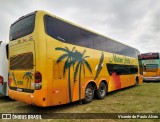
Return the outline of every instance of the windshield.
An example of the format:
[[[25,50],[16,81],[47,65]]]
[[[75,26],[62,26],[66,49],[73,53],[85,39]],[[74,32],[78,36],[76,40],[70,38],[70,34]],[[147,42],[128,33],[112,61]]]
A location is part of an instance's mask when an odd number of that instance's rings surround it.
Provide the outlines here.
[[[157,71],[158,69],[158,64],[144,64],[143,67],[144,71]]]
[[[10,29],[10,40],[14,40],[21,37],[25,36],[33,32],[34,28],[35,18],[35,14],[31,14],[33,15],[30,15],[26,17],[24,17],[24,18],[19,20],[12,25]]]

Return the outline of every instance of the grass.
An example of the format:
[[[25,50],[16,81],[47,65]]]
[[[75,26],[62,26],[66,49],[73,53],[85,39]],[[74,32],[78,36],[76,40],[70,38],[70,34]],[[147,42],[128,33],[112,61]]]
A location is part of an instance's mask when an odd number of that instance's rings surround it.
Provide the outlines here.
[[[65,105],[50,107],[43,108],[39,107],[34,107],[18,101],[14,101],[7,97],[0,97],[0,113],[54,113],[104,113],[160,113],[160,82],[156,83],[144,83],[140,85],[123,89],[121,90],[112,92],[107,95],[105,99],[102,100],[98,100],[94,99],[91,103],[87,104],[83,104],[81,105],[77,102]],[[71,121],[70,119],[66,120],[60,119],[55,121],[58,121],[63,122],[67,121]],[[125,119],[120,120],[112,119],[111,122],[121,121],[123,122],[124,120]],[[94,121],[98,121],[96,122],[103,121],[107,121],[105,120],[93,120],[92,118],[91,122]],[[76,121],[84,121],[88,122],[88,120],[84,119],[82,120],[73,120]],[[125,120],[133,122],[137,121],[139,120]],[[144,119],[142,120],[148,122],[151,120],[144,120]],[[52,120],[45,120],[48,121],[54,121]],[[156,121],[158,120],[153,120]]]

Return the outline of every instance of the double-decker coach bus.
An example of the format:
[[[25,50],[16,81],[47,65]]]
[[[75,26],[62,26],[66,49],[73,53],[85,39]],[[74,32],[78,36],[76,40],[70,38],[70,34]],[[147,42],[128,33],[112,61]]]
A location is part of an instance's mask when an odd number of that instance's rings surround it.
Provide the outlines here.
[[[143,67],[143,71],[144,81],[160,81],[160,53],[156,52],[151,52],[153,53],[147,53],[141,54],[141,58]]]
[[[6,96],[8,96],[8,43],[4,41],[0,41],[0,94]]]
[[[137,56],[140,52],[136,49],[113,40],[97,33],[81,27],[58,17],[43,11],[37,11],[22,17],[10,26],[10,40],[9,44],[10,50],[9,60],[10,64],[9,69],[9,96],[13,99],[21,101],[38,106],[51,106],[64,104],[80,100],[84,103],[88,103],[93,100],[94,96],[102,100],[106,95],[107,92],[109,92],[130,86],[141,83],[142,79],[139,73],[139,68]]]

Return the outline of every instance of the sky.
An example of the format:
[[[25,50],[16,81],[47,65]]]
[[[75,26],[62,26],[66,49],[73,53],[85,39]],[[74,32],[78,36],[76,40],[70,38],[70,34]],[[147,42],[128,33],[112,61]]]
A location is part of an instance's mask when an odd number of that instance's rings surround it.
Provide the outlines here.
[[[9,41],[9,33],[10,25],[15,21],[22,16],[37,10],[43,10],[65,19],[81,26],[97,32],[107,36],[113,39],[138,49],[141,53],[154,52],[160,52],[160,0],[53,0],[11,0],[0,0],[0,41]]]

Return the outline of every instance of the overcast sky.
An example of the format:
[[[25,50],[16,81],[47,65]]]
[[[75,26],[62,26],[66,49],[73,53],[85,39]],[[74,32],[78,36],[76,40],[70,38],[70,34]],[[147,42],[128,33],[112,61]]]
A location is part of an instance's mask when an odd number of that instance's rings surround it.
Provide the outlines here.
[[[118,41],[126,44],[136,48],[142,53],[151,52],[160,52],[160,0],[102,0],[55,0],[51,2],[51,0],[0,0],[0,40],[8,40],[9,36],[9,29],[11,24],[16,20],[23,15],[27,14],[36,10],[43,10],[51,13],[68,20],[72,22],[90,29],[105,35],[114,39]]]

